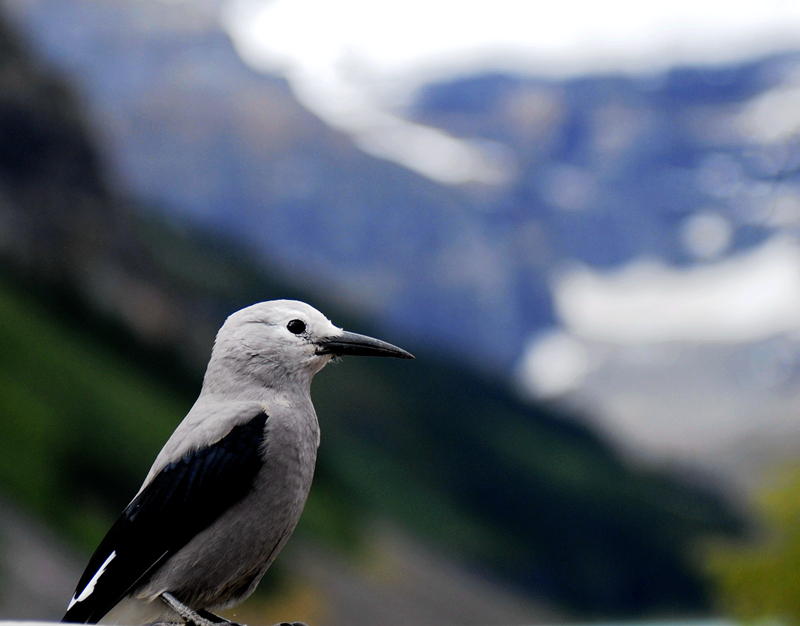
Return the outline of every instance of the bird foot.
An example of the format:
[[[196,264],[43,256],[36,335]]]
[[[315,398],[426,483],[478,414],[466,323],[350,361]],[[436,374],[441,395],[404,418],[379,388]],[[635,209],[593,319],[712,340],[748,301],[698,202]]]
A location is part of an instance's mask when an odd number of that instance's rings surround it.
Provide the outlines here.
[[[306,626],[308,625],[303,622],[283,622],[276,625],[274,626]]]

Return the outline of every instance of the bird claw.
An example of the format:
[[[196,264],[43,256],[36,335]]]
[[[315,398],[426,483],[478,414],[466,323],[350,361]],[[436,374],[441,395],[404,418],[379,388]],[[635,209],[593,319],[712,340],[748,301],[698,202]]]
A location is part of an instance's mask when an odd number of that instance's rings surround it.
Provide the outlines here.
[[[277,626],[306,626],[308,625],[303,622],[298,622],[283,622],[276,625]]]

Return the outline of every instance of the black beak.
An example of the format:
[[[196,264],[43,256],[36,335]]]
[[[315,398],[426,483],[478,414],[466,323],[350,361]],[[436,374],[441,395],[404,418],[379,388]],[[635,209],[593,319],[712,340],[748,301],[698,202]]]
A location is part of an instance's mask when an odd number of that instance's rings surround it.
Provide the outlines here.
[[[340,335],[320,340],[317,354],[331,354],[337,356],[351,355],[392,357],[410,359],[415,357],[408,352],[384,341],[358,334],[345,331]]]

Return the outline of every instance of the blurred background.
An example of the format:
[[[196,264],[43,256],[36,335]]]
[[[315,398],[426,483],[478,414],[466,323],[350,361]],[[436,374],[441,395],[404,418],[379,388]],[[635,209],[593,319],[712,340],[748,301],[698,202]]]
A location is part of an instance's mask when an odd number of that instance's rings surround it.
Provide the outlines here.
[[[230,312],[257,301],[285,297],[307,300],[342,326],[391,341],[417,354],[415,363],[349,360],[318,375],[312,391],[323,431],[317,477],[300,528],[253,598],[227,616],[257,626],[301,619],[315,626],[486,625],[765,619],[800,624],[800,5],[788,2],[628,2],[273,0],[3,0],[0,17],[0,618],[59,620],[90,553],[137,489],[158,450],[195,399],[216,329]]]

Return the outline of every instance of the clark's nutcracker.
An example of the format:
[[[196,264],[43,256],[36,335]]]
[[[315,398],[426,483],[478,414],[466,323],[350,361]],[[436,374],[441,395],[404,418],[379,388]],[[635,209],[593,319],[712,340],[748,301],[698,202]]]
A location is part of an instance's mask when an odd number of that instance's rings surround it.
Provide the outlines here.
[[[79,582],[62,621],[84,623],[141,624],[149,622],[186,622],[204,626],[230,623],[210,612],[238,604],[250,595],[295,528],[310,489],[319,441],[318,421],[310,397],[311,378],[333,358],[344,354],[414,358],[407,352],[383,341],[341,330],[311,306],[297,301],[277,300],[254,305],[232,314],[218,332],[198,400],[161,450],[138,493],[97,548]]]

